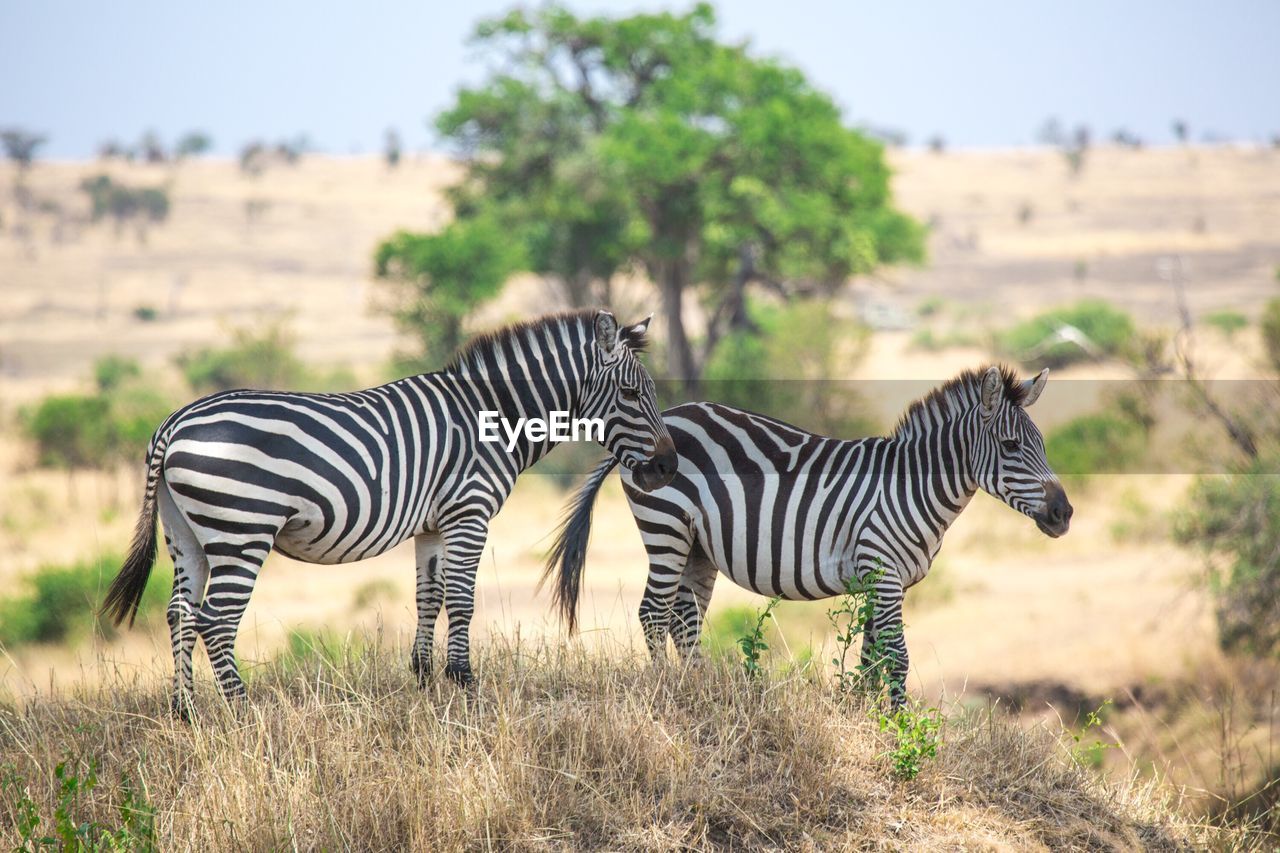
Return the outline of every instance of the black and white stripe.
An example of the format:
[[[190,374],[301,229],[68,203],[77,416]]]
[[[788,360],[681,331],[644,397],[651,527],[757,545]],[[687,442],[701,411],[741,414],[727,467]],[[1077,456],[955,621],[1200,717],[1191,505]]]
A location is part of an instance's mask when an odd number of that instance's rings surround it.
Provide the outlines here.
[[[880,566],[885,570],[877,583],[874,616],[865,639],[873,641],[881,631],[895,659],[891,680],[899,700],[907,669],[907,652],[901,629],[904,591],[925,576],[948,528],[980,487],[1033,519],[1044,533],[1056,537],[1067,531],[1072,509],[1046,459],[1042,436],[1025,411],[1041,395],[1048,371],[1025,383],[995,366],[981,372],[966,372],[912,404],[891,437],[842,440],[815,435],[771,418],[712,403],[685,404],[663,413],[678,455],[678,473],[666,487],[645,493],[624,470],[623,485],[649,557],[649,576],[639,615],[651,654],[662,660],[669,633],[683,655],[694,653],[717,573],[761,594],[808,601],[840,595],[851,575],[862,579]],[[556,599],[571,628],[574,624],[593,501],[614,462],[607,459],[580,489],[563,524],[547,567],[547,577],[559,568]]]
[[[174,709],[188,714],[192,686],[191,657],[197,635],[204,640],[223,694],[232,699],[245,693],[234,659],[234,637],[264,560],[273,549],[310,563],[347,563],[375,556],[412,537],[416,540],[418,622],[411,665],[424,682],[430,673],[433,632],[442,603],[448,615],[447,674],[462,683],[471,681],[468,630],[474,607],[475,574],[490,522],[507,498],[518,475],[552,449],[552,442],[520,439],[514,448],[479,441],[479,411],[499,411],[504,419],[548,417],[553,410],[605,421],[604,447],[646,489],[666,484],[674,472],[673,450],[655,401],[653,381],[637,358],[649,321],[620,329],[610,313],[586,311],[548,317],[480,337],[464,348],[446,369],[349,394],[321,394],[233,391],[201,399],[172,414],[155,433],[148,452],[146,493],[131,555],[109,590],[105,609],[119,621],[133,618],[154,559],[157,506],[176,572],[168,613],[175,664]]]

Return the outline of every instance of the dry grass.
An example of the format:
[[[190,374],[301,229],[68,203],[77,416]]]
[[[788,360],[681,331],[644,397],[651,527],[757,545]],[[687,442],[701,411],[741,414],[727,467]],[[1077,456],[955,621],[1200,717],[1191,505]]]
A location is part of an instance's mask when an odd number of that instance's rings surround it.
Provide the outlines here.
[[[445,682],[419,692],[400,653],[377,647],[338,658],[264,667],[251,681],[251,704],[237,711],[225,708],[204,683],[196,724],[180,725],[166,717],[166,681],[145,676],[0,710],[0,763],[13,763],[43,815],[51,815],[58,799],[54,766],[97,759],[101,781],[74,818],[115,823],[125,775],[158,808],[158,841],[166,849],[358,848],[653,849],[744,847],[946,849],[1166,849],[1244,843],[1244,836],[1186,822],[1154,785],[1113,786],[1079,767],[1044,728],[1027,732],[989,711],[949,720],[939,756],[912,782],[896,780],[882,755],[887,745],[864,708],[835,696],[827,682],[811,674],[774,675],[752,683],[735,668],[712,664],[657,672],[628,654],[496,641],[481,653],[481,687],[469,698]],[[15,796],[10,789],[0,805],[0,839],[15,844]]]

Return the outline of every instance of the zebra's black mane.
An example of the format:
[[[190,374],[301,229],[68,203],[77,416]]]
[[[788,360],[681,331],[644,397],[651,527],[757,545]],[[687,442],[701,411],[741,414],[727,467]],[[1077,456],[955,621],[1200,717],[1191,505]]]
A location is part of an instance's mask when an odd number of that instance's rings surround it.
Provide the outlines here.
[[[471,363],[474,354],[491,351],[505,341],[523,336],[529,332],[569,323],[582,323],[590,337],[598,308],[562,311],[515,323],[475,335],[458,349],[443,368],[448,371],[456,371]],[[628,328],[619,324],[619,338],[634,352],[644,352],[648,345],[647,336],[630,334]]]
[[[990,366],[966,370],[909,405],[893,431],[893,437],[898,438],[915,431],[916,427],[929,428],[933,422],[967,411],[977,404],[980,396],[982,380]],[[998,365],[1003,382],[1006,397],[1013,405],[1021,405],[1029,389],[1011,368],[1006,365]],[[927,417],[932,413],[936,413],[941,417]]]

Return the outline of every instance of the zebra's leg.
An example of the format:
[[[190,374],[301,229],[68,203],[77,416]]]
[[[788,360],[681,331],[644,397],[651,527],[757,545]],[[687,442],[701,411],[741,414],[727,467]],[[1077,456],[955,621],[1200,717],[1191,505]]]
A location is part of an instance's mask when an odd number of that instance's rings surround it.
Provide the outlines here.
[[[193,712],[193,680],[192,657],[197,636],[196,615],[209,573],[209,563],[204,551],[188,523],[174,503],[167,486],[161,483],[157,497],[166,546],[174,567],[173,591],[166,612],[171,638],[171,646],[175,668],[171,712],[184,721],[189,721]]]
[[[649,572],[645,590],[639,609],[639,617],[648,650],[654,663],[664,663],[667,658],[666,646],[669,628],[681,580],[684,573],[692,545],[692,537],[687,530],[668,529],[659,532],[654,528],[642,529],[642,537],[649,556]]]
[[[875,584],[875,599],[871,626],[863,636],[862,663],[882,668],[889,692],[893,709],[901,708],[906,696],[906,682],[909,666],[908,653],[904,634],[903,611],[904,589],[900,576],[890,567],[886,567]],[[859,575],[864,577],[874,569],[871,565],[860,566]]]
[[[697,659],[700,655],[700,634],[718,573],[716,568],[696,544],[688,558],[679,585],[669,626],[669,632],[680,656],[687,662]]]
[[[274,542],[274,533],[270,540],[264,541],[256,536],[245,542],[219,542],[212,546],[206,543],[205,551],[210,557],[209,583],[204,600],[196,614],[196,629],[203,640],[222,694],[229,703],[241,700],[246,694],[244,683],[238,671],[234,650],[235,640],[240,621],[247,606],[260,569]]]
[[[451,523],[442,533],[444,546],[443,575],[445,608],[448,621],[448,633],[445,675],[461,686],[471,686],[475,679],[470,662],[469,645],[469,629],[474,610],[474,598],[477,570],[488,533],[488,518],[480,515],[469,515]]]
[[[443,543],[439,534],[429,533],[415,537],[416,595],[418,623],[411,655],[411,669],[416,675],[420,686],[425,687],[431,678],[434,636],[436,622],[445,597],[443,570],[440,564],[443,554]]]

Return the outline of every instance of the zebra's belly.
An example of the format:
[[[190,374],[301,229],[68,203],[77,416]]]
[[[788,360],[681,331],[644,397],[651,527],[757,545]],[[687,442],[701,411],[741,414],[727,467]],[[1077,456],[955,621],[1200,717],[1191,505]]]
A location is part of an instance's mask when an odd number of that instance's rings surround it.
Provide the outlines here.
[[[414,534],[413,525],[405,524],[403,529],[372,529],[359,527],[342,536],[324,535],[324,520],[315,513],[300,513],[288,522],[275,538],[275,549],[291,558],[311,563],[332,565],[355,562],[382,554],[405,541]]]
[[[718,531],[704,528],[697,532],[699,543],[719,572],[740,586],[765,595],[778,596],[788,600],[812,600],[828,598],[841,593],[844,578],[853,573],[852,555],[829,547],[819,541],[806,541],[797,546],[794,538],[782,531],[775,531],[762,527],[746,535],[730,538]],[[780,542],[773,539],[774,533],[781,533]]]

